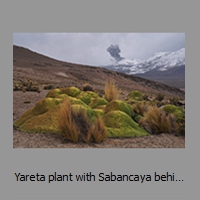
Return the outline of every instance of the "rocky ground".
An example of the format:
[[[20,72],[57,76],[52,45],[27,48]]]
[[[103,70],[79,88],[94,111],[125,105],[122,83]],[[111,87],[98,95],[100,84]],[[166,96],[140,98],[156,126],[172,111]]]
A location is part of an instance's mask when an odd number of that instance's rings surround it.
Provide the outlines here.
[[[159,135],[153,135],[135,138],[126,138],[110,139],[106,139],[103,143],[97,144],[86,144],[82,143],[80,144],[76,144],[69,142],[64,141],[60,135],[54,134],[27,133],[23,132],[13,129],[13,148],[185,148],[185,137],[172,135],[163,133]],[[48,91],[41,88],[41,93],[34,92],[30,92],[14,91],[13,94],[13,123],[17,119],[28,109],[34,106],[40,99],[44,98]],[[27,101],[30,101],[30,103],[23,103]]]

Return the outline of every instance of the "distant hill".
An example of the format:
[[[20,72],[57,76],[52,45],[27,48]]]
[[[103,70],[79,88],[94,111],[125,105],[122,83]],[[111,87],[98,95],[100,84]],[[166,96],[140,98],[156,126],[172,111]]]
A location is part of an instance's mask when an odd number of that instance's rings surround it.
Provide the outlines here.
[[[178,96],[184,99],[185,95],[185,92],[175,87],[173,87],[157,82],[149,80],[133,75],[129,75],[124,73],[118,72],[103,68],[92,66],[83,65],[56,60],[51,58],[32,51],[26,48],[13,45],[13,81],[16,82],[22,81],[32,80],[36,82],[41,85],[50,84],[60,87],[75,86],[80,88],[86,82],[91,84],[94,88],[100,91],[103,91],[105,83],[109,78],[113,78],[121,89],[122,91],[126,91],[139,90],[144,93],[153,94],[162,93],[168,96]]]
[[[185,88],[185,65],[180,66],[171,68],[166,71],[164,71],[152,70],[142,74],[135,74],[138,76],[143,78],[152,80],[156,81],[161,82],[168,85],[177,87],[178,88]]]

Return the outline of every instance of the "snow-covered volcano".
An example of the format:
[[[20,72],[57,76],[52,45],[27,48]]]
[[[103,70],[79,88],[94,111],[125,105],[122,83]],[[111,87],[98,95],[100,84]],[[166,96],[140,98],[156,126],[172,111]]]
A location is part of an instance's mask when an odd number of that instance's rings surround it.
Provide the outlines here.
[[[147,72],[152,70],[161,71],[166,71],[171,68],[185,65],[185,48],[180,49],[180,50],[172,52],[157,52],[151,57],[146,60],[132,59],[134,60],[124,58],[115,64],[114,65],[106,66],[105,67],[113,70],[123,72],[129,74],[139,74]]]

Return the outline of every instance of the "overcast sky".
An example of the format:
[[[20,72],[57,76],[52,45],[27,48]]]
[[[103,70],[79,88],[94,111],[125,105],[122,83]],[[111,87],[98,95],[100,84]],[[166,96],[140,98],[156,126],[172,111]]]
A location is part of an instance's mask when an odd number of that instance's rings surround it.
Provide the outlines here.
[[[185,47],[185,33],[13,33],[13,44],[25,47],[42,54],[56,59],[65,61],[69,62],[99,66],[100,65],[105,65],[112,64],[116,61],[106,49],[111,45],[119,45],[118,54],[122,57],[129,59],[137,59],[144,60],[152,56],[155,52],[166,51],[175,51]]]

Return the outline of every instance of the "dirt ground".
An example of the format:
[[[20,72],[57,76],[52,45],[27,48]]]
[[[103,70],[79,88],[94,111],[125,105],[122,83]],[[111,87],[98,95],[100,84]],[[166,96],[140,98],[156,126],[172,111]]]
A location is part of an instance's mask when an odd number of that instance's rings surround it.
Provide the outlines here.
[[[83,143],[79,144],[75,144],[70,142],[63,141],[61,135],[53,134],[28,133],[27,133],[13,129],[13,148],[185,148],[185,137],[172,135],[168,134],[153,135],[135,138],[129,138],[107,139],[103,142],[99,144],[85,144]],[[13,91],[13,122],[19,118],[26,110],[32,107],[47,94],[48,90],[41,89],[40,93],[35,92],[31,92]],[[26,101],[30,101],[30,103],[23,103]]]

